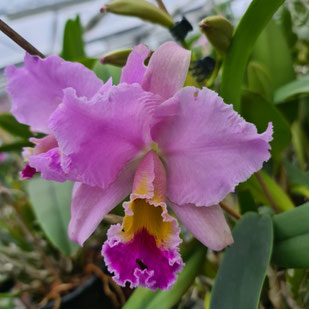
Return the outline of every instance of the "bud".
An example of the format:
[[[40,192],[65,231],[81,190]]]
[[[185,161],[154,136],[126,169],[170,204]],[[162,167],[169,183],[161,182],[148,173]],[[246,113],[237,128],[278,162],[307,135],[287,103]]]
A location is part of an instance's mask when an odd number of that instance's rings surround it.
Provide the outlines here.
[[[101,63],[114,65],[116,66],[123,67],[126,63],[128,57],[132,50],[133,49],[122,49],[124,50],[119,50],[113,51],[104,55],[100,60]]]
[[[171,28],[174,24],[174,22],[170,16],[162,10],[151,3],[144,0],[115,0],[105,6],[101,10],[101,12],[109,11],[116,14],[123,15],[132,16],[137,17],[150,22],[159,24],[167,28]]]
[[[206,36],[211,44],[221,53],[226,53],[231,42],[232,37],[233,33],[233,27],[231,23],[225,18],[221,16],[210,16],[201,21],[199,25],[201,30]]]

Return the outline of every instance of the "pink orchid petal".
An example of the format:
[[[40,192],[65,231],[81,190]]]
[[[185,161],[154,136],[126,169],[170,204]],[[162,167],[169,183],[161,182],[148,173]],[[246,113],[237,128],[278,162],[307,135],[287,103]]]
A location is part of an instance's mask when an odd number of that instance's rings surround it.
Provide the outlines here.
[[[85,98],[78,98],[73,89],[66,89],[63,102],[51,116],[49,124],[57,139],[62,152],[62,158],[61,165],[70,180],[82,182],[89,185],[105,188],[114,181],[118,173],[123,169],[125,165],[138,156],[151,144],[150,129],[153,120],[152,116],[154,108],[161,102],[161,98],[145,91],[137,84],[128,85],[124,83],[117,86],[112,86],[103,94],[98,94],[89,101]]]
[[[53,148],[58,147],[58,143],[53,134],[50,134],[40,139],[34,138],[30,138],[29,141],[35,144],[35,146],[33,149],[33,154],[36,155],[46,152]]]
[[[116,180],[106,189],[102,189],[98,187],[92,187],[85,184],[75,183],[73,190],[73,197],[71,207],[71,218],[68,231],[70,239],[76,242],[82,246],[86,239],[91,235],[102,220],[104,216],[108,213],[124,199],[128,196],[131,191],[134,176],[134,172],[137,164],[134,163],[121,172]]]
[[[165,204],[166,196],[166,177],[165,170],[161,161],[157,155],[153,150],[150,150],[142,159],[139,164],[136,172],[134,178],[132,198],[145,198],[155,203],[160,203],[162,200]]]
[[[216,205],[207,207],[197,207],[192,204],[180,205],[170,202],[169,204],[172,208],[176,215],[179,219],[192,235],[196,238],[202,243],[213,250],[218,251],[233,243],[232,235],[229,227],[226,222],[225,218],[220,206]]]
[[[6,68],[5,73],[8,79],[7,90],[11,97],[13,102],[12,107],[12,113],[19,122],[29,125],[36,131],[48,133],[49,131],[47,125],[48,119],[58,105],[62,102],[64,88],[71,87],[75,88],[78,96],[85,96],[90,99],[99,89],[102,85],[102,81],[98,79],[94,73],[78,63],[73,63],[65,61],[59,57],[55,56],[50,56],[45,59],[41,59],[37,57],[26,54],[24,61],[24,67],[18,68],[11,66]]]
[[[123,67],[121,76],[120,83],[129,83],[127,84],[137,83],[141,84],[143,78],[146,70],[146,66],[145,66],[144,62],[149,55],[150,51],[145,45],[141,44],[134,47],[128,58],[125,66]]]
[[[55,147],[45,152],[35,155],[29,156],[29,166],[35,169],[36,171],[41,173],[41,177],[47,180],[52,180],[60,182],[64,182],[67,178],[61,166],[61,157],[59,148]]]
[[[26,167],[21,173],[22,179],[30,179],[35,172],[41,172],[41,177],[48,180],[52,180],[62,182],[66,180],[66,176],[61,166],[60,153],[57,142],[53,134],[50,134],[40,139],[34,138],[30,138],[30,142],[35,144],[34,148],[24,148],[23,155],[25,161],[30,163]]]
[[[179,90],[183,87],[187,75],[190,62],[191,53],[174,42],[166,42],[157,49],[151,57],[145,74],[142,83],[142,87],[147,91],[160,95],[163,99],[167,99],[171,97]]]
[[[153,140],[157,142],[167,169],[167,198],[178,205],[189,204],[194,204],[198,206],[209,206],[217,204],[230,192],[232,192],[237,184],[249,178],[251,174],[262,168],[263,162],[270,158],[269,143],[272,139],[272,127],[271,123],[263,134],[258,134],[255,126],[247,122],[234,111],[232,105],[228,105],[214,92],[206,88],[199,90],[193,87],[186,87],[169,100],[160,105],[156,111],[157,124],[153,127],[152,132]]]

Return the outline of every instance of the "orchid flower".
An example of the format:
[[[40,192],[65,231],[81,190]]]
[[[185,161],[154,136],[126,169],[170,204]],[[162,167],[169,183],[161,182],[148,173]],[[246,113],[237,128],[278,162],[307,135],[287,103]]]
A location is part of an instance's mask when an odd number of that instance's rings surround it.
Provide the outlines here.
[[[159,47],[152,55],[147,68],[144,63],[151,53],[145,45],[137,45],[131,53],[123,70],[119,86],[113,86],[111,80],[104,84],[90,71],[78,64],[66,62],[57,57],[49,57],[45,60],[26,55],[24,68],[9,67],[6,71],[8,78],[8,90],[13,100],[12,112],[19,121],[29,125],[34,129],[49,134],[45,138],[33,141],[37,144],[28,156],[29,166],[41,173],[43,178],[59,181],[69,180],[76,181],[73,192],[69,230],[70,238],[82,245],[93,232],[104,216],[132,192],[129,202],[124,203],[125,213],[123,224],[111,227],[102,250],[107,265],[120,285],[130,282],[131,287],[140,286],[165,289],[172,285],[183,264],[179,255],[179,228],[176,221],[167,211],[167,203],[186,228],[205,245],[214,250],[220,250],[233,242],[230,230],[218,203],[241,182],[246,180],[253,173],[262,168],[263,162],[270,158],[269,143],[272,139],[271,123],[263,134],[258,134],[256,127],[242,118],[213,91],[206,88],[183,87],[190,63],[190,52],[170,41]]]

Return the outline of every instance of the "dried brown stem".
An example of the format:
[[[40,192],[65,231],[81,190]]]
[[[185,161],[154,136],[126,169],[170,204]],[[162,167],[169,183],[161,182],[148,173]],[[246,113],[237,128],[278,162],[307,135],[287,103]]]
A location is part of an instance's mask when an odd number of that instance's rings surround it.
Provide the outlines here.
[[[237,219],[237,220],[241,218],[241,215],[236,211],[229,206],[228,205],[228,204],[222,201],[222,202],[219,203],[219,204],[228,214]]]
[[[92,272],[93,273],[101,279],[103,283],[103,288],[106,295],[109,296],[115,307],[120,308],[118,307],[122,307],[125,303],[125,297],[121,288],[107,275],[103,273],[101,269],[97,266],[93,264],[88,264],[86,268],[87,273],[88,272]],[[121,301],[119,302],[115,293],[111,290],[109,285],[110,285],[116,290],[118,297]]]
[[[157,3],[160,9],[162,10],[170,16],[170,15],[165,6],[162,0],[156,0]]]
[[[0,30],[17,44],[27,52],[32,55],[38,56],[41,58],[45,58],[45,56],[31,44],[15,31],[10,27],[1,19],[0,20]]]
[[[278,212],[279,214],[280,210],[273,198],[264,181],[262,177],[258,171],[256,174],[255,172],[255,176],[260,185],[261,186],[264,193],[267,198],[268,199],[271,206],[277,214]]]

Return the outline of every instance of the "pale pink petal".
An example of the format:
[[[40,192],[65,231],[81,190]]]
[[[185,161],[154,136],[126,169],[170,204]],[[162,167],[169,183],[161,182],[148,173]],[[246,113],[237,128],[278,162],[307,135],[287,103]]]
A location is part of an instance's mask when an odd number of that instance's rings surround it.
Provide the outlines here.
[[[167,198],[178,205],[189,204],[194,204],[198,206],[209,206],[217,204],[230,192],[234,191],[235,186],[248,178],[255,172],[262,168],[263,162],[270,158],[269,143],[272,139],[272,127],[271,123],[263,134],[258,134],[255,126],[247,122],[234,111],[232,105],[228,105],[214,92],[206,88],[199,90],[193,87],[186,87],[169,100],[160,105],[156,111],[157,122],[152,131],[153,140],[157,142],[167,170]]]
[[[29,141],[36,145],[35,146],[32,153],[33,155],[37,155],[48,151],[53,148],[58,147],[58,144],[53,134],[50,134],[40,139],[34,138],[30,138]]]
[[[142,159],[139,164],[136,172],[134,178],[132,198],[145,198],[154,203],[161,203],[166,201],[166,177],[165,170],[162,163],[156,153],[151,149]]]
[[[62,182],[66,180],[66,176],[61,166],[60,153],[59,147],[57,142],[53,134],[50,134],[40,139],[34,138],[30,138],[30,142],[35,144],[34,148],[26,147],[23,151],[23,156],[26,162],[28,162],[25,168],[21,173],[22,179],[27,179],[31,178],[33,174],[37,172],[41,172],[41,177],[48,180],[52,180]]]
[[[78,98],[73,89],[66,89],[63,103],[57,109],[50,119],[50,126],[58,141],[62,154],[61,166],[71,180],[85,183],[89,185],[105,188],[114,181],[117,175],[124,166],[138,156],[143,154],[145,149],[151,145],[150,130],[153,110],[161,101],[160,97],[144,91],[137,83],[131,85],[123,83],[117,86],[112,86],[103,94],[98,94],[89,101],[85,98]]]
[[[163,99],[167,99],[171,97],[179,90],[183,87],[188,71],[190,63],[191,53],[174,42],[166,42],[159,47],[153,54],[150,59],[147,69],[142,82],[142,87],[147,91],[160,95]]]
[[[38,155],[33,155],[29,157],[29,163],[30,167],[34,168],[36,171],[41,173],[41,177],[47,180],[52,180],[56,181],[61,182],[68,180],[61,166],[61,153],[59,148],[55,147],[43,153],[37,154]]]
[[[120,173],[118,177],[108,188],[104,189],[97,187],[92,187],[86,184],[76,183],[73,189],[73,197],[71,207],[71,218],[69,226],[69,238],[82,245],[88,237],[92,234],[103,218],[110,211],[125,198],[128,196],[131,191],[133,182],[134,174],[137,164],[137,162],[132,164]]]
[[[127,84],[137,83],[141,84],[143,78],[146,70],[146,67],[144,63],[146,59],[150,54],[150,51],[145,45],[141,44],[134,47],[127,60],[127,64],[123,67],[121,76],[120,83],[129,83]]]
[[[230,229],[226,222],[224,215],[221,209],[218,205],[206,207],[197,207],[192,204],[180,205],[170,202],[169,204],[172,208],[176,215],[179,219],[192,235],[196,238],[202,243],[213,250],[218,251],[233,243],[233,240]]]
[[[44,59],[26,54],[24,61],[24,67],[18,68],[11,66],[7,67],[5,71],[8,81],[7,90],[12,99],[12,113],[19,122],[29,125],[36,131],[48,133],[49,131],[47,125],[48,119],[57,106],[62,102],[63,94],[63,88],[72,87],[76,90],[78,96],[85,96],[90,99],[99,89],[103,85],[102,81],[98,79],[94,73],[78,63],[73,63],[65,61],[59,57],[55,56],[50,56]]]

